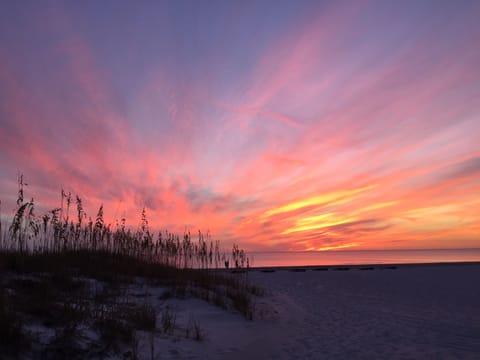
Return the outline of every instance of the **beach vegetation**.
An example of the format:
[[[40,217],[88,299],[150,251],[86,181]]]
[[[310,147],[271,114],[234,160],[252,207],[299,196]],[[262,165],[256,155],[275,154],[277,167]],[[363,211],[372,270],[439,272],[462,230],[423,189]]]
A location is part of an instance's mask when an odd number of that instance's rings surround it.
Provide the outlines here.
[[[170,299],[196,297],[225,309],[240,312],[247,320],[254,317],[255,297],[261,295],[261,291],[248,283],[248,276],[234,275],[220,268],[224,263],[233,264],[235,269],[248,269],[249,263],[247,254],[235,244],[231,254],[221,253],[220,241],[213,241],[209,233],[198,231],[196,240],[188,230],[180,236],[167,231],[154,232],[149,225],[146,208],[141,209],[140,224],[137,228],[127,228],[125,217],[113,225],[105,222],[104,207],[100,206],[93,219],[86,214],[82,198],[62,189],[59,206],[37,216],[34,198],[26,201],[25,180],[19,175],[16,208],[6,227],[0,213],[0,337],[0,353],[15,357],[23,352],[31,357],[56,358],[99,358],[128,353],[130,358],[137,358],[138,332],[147,332],[154,336],[158,332],[166,336],[183,331],[186,337],[199,341],[205,339],[205,332],[197,322],[192,319],[182,331],[177,321],[177,312],[167,304]],[[160,290],[157,292],[137,292],[145,287]]]

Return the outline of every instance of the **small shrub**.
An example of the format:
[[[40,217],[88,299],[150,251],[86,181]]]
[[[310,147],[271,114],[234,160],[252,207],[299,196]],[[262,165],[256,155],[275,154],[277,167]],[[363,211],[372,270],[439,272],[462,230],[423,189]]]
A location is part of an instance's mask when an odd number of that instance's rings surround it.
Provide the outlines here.
[[[135,341],[134,331],[133,327],[129,324],[123,321],[115,319],[109,318],[104,319],[99,319],[95,321],[94,326],[98,331],[100,335],[101,341],[105,344],[107,349],[112,349],[118,352],[122,344],[133,344]]]
[[[219,307],[225,309],[227,308],[227,304],[226,304],[224,295],[220,292],[216,292],[214,298],[214,304]]]
[[[199,325],[192,316],[190,316],[188,324],[186,328],[186,338],[191,338],[197,341],[202,341],[204,340],[206,336],[205,332]]]
[[[127,320],[137,329],[142,330],[154,330],[156,326],[156,313],[155,309],[151,306],[146,304],[134,308],[129,311],[127,316]]]
[[[174,312],[167,306],[162,312],[160,322],[161,326],[161,330],[165,333],[170,334],[172,333],[175,327],[176,321],[176,313]]]
[[[232,300],[232,306],[249,320],[253,319],[254,310],[253,301],[249,295],[246,291],[241,289],[231,290],[227,292],[227,296]]]

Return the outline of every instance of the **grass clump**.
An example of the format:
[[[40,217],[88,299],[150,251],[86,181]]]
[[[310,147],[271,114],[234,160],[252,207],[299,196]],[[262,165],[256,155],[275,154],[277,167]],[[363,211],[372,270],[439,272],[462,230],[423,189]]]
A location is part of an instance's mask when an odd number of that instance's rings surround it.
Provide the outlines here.
[[[124,345],[134,345],[136,341],[135,337],[134,328],[130,324],[118,319],[110,318],[97,319],[94,323],[94,327],[99,333],[101,342],[104,346],[103,351],[105,353],[120,353]]]
[[[155,330],[156,326],[156,316],[157,314],[155,308],[150,305],[145,304],[137,306],[132,309],[125,314],[129,322],[137,329],[145,331],[151,331]]]
[[[171,308],[167,307],[162,311],[160,322],[162,331],[167,334],[171,334],[175,328],[176,322],[176,314]]]
[[[206,338],[206,334],[205,332],[196,321],[194,317],[190,315],[189,319],[188,324],[185,330],[187,339],[188,338],[192,338],[196,341],[202,341]]]

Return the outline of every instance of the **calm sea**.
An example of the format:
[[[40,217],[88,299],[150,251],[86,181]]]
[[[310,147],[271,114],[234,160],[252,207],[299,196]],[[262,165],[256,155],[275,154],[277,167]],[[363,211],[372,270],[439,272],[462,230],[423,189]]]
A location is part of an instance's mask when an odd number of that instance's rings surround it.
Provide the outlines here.
[[[312,252],[257,252],[249,253],[253,261],[252,267],[287,266],[303,266],[334,265],[386,264],[421,263],[454,262],[465,262],[480,261],[480,249],[445,249],[439,250],[352,250]]]

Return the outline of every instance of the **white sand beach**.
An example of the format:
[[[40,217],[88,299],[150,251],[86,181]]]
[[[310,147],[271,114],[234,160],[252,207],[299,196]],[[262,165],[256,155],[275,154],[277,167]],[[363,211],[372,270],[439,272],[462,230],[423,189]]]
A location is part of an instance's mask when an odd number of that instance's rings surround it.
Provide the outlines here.
[[[178,309],[178,324],[194,319],[201,327],[206,339],[200,342],[172,337],[154,337],[154,352],[147,334],[141,339],[139,346],[141,358],[176,359],[478,359],[480,355],[480,287],[477,282],[480,277],[480,264],[446,264],[440,265],[405,265],[390,269],[375,268],[362,270],[355,266],[339,272],[334,266],[327,271],[316,271],[308,268],[304,273],[280,269],[267,273],[252,270],[248,275],[251,282],[264,288],[268,292],[265,297],[259,298],[257,306],[258,316],[251,322],[238,315],[229,313],[199,300],[171,300],[171,305]]]

